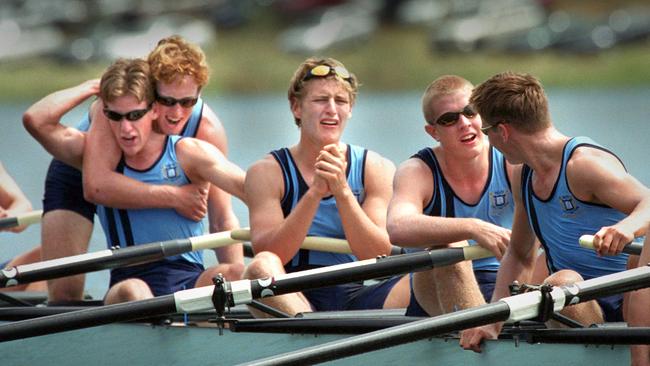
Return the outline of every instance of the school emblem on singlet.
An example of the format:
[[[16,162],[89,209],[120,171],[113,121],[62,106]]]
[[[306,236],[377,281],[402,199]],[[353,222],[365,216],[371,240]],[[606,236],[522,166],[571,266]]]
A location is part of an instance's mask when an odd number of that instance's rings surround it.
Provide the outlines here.
[[[502,191],[499,191],[495,192],[490,192],[490,202],[492,207],[495,208],[501,208],[505,207],[508,203],[506,192]]]
[[[573,197],[571,196],[560,196],[559,199],[561,207],[565,215],[570,215],[575,214],[578,208]]]
[[[178,178],[179,176],[178,168],[176,164],[174,163],[168,163],[170,164],[165,164],[163,167],[163,175],[166,180],[174,180]]]

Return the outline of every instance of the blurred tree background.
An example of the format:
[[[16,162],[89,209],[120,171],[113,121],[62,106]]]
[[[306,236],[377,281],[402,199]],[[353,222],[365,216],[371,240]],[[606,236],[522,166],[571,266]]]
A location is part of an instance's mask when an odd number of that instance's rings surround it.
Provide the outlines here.
[[[364,90],[379,91],[422,90],[431,79],[443,74],[456,73],[478,83],[496,72],[508,70],[528,72],[538,76],[547,87],[591,88],[596,87],[647,87],[650,82],[650,5],[645,1],[463,0],[170,0],[159,1],[114,0],[3,0],[0,6],[0,97],[4,100],[21,100],[40,97],[54,90],[72,85],[88,78],[99,77],[106,66],[118,57],[142,57],[165,35],[180,34],[200,44],[208,56],[213,76],[206,92],[211,94],[284,93],[290,76],[301,61],[311,55],[336,57],[360,78]]]

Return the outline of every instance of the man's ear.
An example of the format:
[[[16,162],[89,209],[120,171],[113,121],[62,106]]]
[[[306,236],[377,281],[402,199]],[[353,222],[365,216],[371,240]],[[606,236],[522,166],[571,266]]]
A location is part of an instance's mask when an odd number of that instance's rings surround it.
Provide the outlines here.
[[[437,141],[439,141],[439,138],[437,129],[433,125],[426,123],[428,124],[425,124],[424,128],[427,133],[428,134]]]
[[[300,120],[301,118],[301,110],[300,101],[297,97],[292,97],[290,101],[290,108],[294,118]]]

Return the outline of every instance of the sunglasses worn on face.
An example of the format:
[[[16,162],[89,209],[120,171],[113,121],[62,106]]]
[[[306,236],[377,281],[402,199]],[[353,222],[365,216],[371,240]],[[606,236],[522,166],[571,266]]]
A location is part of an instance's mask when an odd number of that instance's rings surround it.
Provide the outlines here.
[[[437,124],[444,126],[450,126],[454,124],[458,121],[461,114],[467,118],[473,118],[478,114],[468,105],[463,108],[463,110],[459,112],[447,112],[441,115],[436,121]]]
[[[140,120],[151,108],[151,104],[145,109],[134,110],[123,114],[113,111],[105,107],[103,110],[104,115],[110,120],[117,122],[121,122],[124,117],[129,121],[134,122]]]
[[[341,66],[332,67],[327,65],[318,65],[308,71],[302,81],[306,81],[315,77],[326,77],[330,75],[335,75],[348,82],[349,84],[351,81],[351,76],[347,69]]]
[[[156,97],[157,102],[164,106],[171,107],[178,103],[182,108],[188,108],[193,106],[198,102],[198,97],[189,97],[178,99],[172,97],[164,96],[157,94]]]
[[[489,131],[497,127],[499,124],[504,123],[504,121],[500,121],[491,125],[487,125],[483,127],[481,127],[481,131],[485,134],[487,135]]]

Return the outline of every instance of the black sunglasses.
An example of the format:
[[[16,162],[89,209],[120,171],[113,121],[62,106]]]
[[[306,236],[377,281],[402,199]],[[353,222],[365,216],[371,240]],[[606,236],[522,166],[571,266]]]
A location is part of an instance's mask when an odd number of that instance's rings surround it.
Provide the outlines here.
[[[171,107],[178,103],[182,108],[188,108],[193,106],[198,102],[198,97],[188,97],[180,99],[176,99],[172,97],[164,96],[156,93],[156,98],[157,102],[164,106]]]
[[[140,120],[145,114],[151,110],[152,104],[149,104],[146,109],[133,110],[123,114],[113,111],[105,107],[103,110],[104,115],[110,120],[117,122],[120,122],[124,118],[132,122]]]
[[[458,121],[461,114],[467,118],[474,118],[477,114],[470,105],[466,105],[461,112],[447,112],[441,115],[436,121],[437,124],[444,126],[450,126],[454,124]]]
[[[505,123],[505,121],[499,121],[491,125],[486,125],[482,127],[481,126],[481,131],[485,134],[487,135],[489,131],[495,128],[500,124]]]

